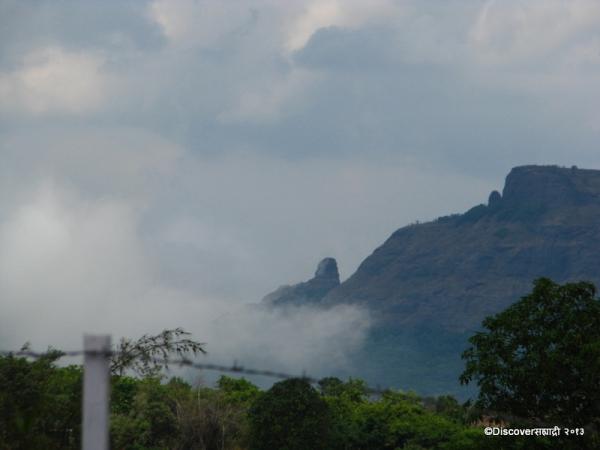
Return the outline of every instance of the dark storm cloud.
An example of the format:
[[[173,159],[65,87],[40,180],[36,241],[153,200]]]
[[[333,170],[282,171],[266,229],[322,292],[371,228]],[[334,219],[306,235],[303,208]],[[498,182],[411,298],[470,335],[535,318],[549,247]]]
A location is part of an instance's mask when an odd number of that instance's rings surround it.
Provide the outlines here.
[[[7,70],[32,63],[30,53],[50,45],[79,58],[88,52],[97,59],[98,76],[111,81],[103,100],[91,101],[96,119],[109,124],[151,128],[200,155],[216,155],[239,150],[294,159],[319,156],[402,155],[423,160],[427,164],[443,164],[451,170],[499,174],[512,165],[531,162],[565,162],[575,154],[577,161],[591,163],[596,132],[585,125],[598,115],[592,106],[596,84],[591,76],[599,69],[592,57],[565,74],[566,58],[579,58],[596,37],[590,20],[576,19],[596,12],[587,2],[575,2],[569,11],[575,19],[544,41],[521,33],[513,13],[521,7],[523,20],[534,30],[540,20],[566,7],[557,2],[537,3],[523,9],[517,2],[506,7],[491,2],[424,5],[413,2],[376,2],[367,14],[354,3],[324,2],[284,8],[265,2],[254,5],[183,1],[179,2],[35,2],[4,2],[2,35]],[[294,19],[315,21],[302,46],[286,53],[283,43]],[[67,104],[62,110],[79,111],[78,105]],[[45,123],[54,119],[46,114]]]

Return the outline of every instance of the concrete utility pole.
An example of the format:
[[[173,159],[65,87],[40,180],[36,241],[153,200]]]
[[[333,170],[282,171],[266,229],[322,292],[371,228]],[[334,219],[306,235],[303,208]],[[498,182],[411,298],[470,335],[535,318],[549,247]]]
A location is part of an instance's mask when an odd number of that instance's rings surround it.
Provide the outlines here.
[[[109,412],[110,380],[110,362],[111,340],[110,335],[84,335],[84,352],[83,411],[82,450],[109,450]]]

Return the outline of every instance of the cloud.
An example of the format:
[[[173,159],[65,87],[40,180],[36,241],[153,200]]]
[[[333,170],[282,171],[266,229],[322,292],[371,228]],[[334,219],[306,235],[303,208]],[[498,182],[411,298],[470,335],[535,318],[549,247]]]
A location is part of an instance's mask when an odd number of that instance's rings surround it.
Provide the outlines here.
[[[525,3],[514,1],[499,2],[491,0],[483,6],[470,32],[470,39],[478,59],[486,63],[506,64],[526,62],[530,64],[540,58],[553,57],[570,49],[574,42],[588,39],[600,23],[600,5],[592,0],[582,0],[570,1],[554,0],[536,1]]]
[[[294,54],[295,61],[302,65],[318,69],[346,71],[366,71],[381,70],[385,65],[389,67],[400,59],[394,52],[389,51],[386,45],[393,37],[389,29],[382,28],[368,29],[364,28],[357,30],[335,27],[326,27],[316,31],[303,48]]]
[[[196,339],[206,342],[210,360],[228,364],[235,360],[246,365],[300,373],[304,370],[324,374],[341,368],[348,363],[348,356],[362,345],[370,325],[369,313],[349,305],[326,310],[302,307],[286,311],[272,311],[254,307],[244,307],[242,302],[227,302],[180,288],[156,274],[160,270],[140,233],[141,214],[126,203],[105,199],[90,201],[55,183],[42,183],[31,197],[13,208],[0,226],[0,295],[3,313],[0,322],[2,348],[18,348],[24,341],[30,341],[35,349],[42,349],[47,345],[65,349],[79,348],[82,333],[111,333],[115,341],[120,335],[133,337],[181,326],[193,332]],[[198,235],[198,227],[178,229],[174,233]],[[195,244],[203,248],[208,243],[200,241]]]
[[[590,1],[513,3],[451,1],[440,3],[378,1],[374,2],[304,1],[280,3],[269,0],[223,3],[185,0],[170,2],[125,3],[120,14],[111,14],[119,5],[108,2],[97,25],[88,23],[93,7],[60,8],[49,3],[35,13],[15,4],[5,14],[16,22],[30,16],[39,26],[25,35],[15,26],[6,27],[3,44],[7,57],[2,70],[1,94],[5,102],[4,117],[22,127],[30,121],[80,119],[83,126],[143,128],[199,154],[209,155],[245,151],[288,158],[354,156],[368,153],[384,158],[395,155],[421,159],[424,164],[442,164],[450,170],[480,171],[500,176],[492,155],[515,164],[539,161],[596,164],[595,150],[599,59],[597,55],[596,8]],[[32,82],[36,89],[25,89],[28,72],[54,73],[58,83]],[[545,22],[561,22],[547,39],[543,29]],[[64,23],[68,31],[58,32],[52,21]],[[564,156],[567,142],[575,156]],[[51,48],[56,58],[41,57]],[[87,34],[76,23],[87,24]],[[63,58],[66,64],[51,62]],[[74,89],[60,88],[73,83]],[[22,55],[33,55],[26,62]]]
[[[96,51],[104,50],[113,58],[117,58],[123,53],[134,51],[153,51],[163,46],[164,40],[160,28],[146,17],[144,12],[148,4],[147,0],[109,0],[101,2],[80,2],[76,0],[64,0],[59,6],[51,0],[42,0],[32,3],[15,0],[6,0],[0,3],[0,66],[8,67],[17,65],[24,55],[41,48],[56,46],[66,48],[69,52]]]
[[[19,112],[40,115],[56,113],[61,114],[80,114],[95,110],[109,100],[110,79],[102,71],[104,60],[101,56],[85,53],[68,52],[58,47],[50,47],[37,50],[23,57],[22,66],[10,72],[0,73],[0,104],[4,114]]]
[[[17,338],[39,340],[63,344],[85,329],[93,330],[106,325],[103,318],[118,315],[114,311],[125,301],[133,301],[142,294],[138,289],[151,281],[140,243],[135,234],[134,214],[127,205],[110,201],[89,202],[56,185],[51,183],[41,185],[36,193],[26,202],[21,203],[12,210],[0,229],[0,290],[3,301],[2,329],[5,335],[11,336],[10,343],[14,345]]]
[[[326,376],[351,367],[351,357],[362,347],[372,323],[369,312],[348,304],[328,309],[304,306],[283,310],[271,310],[259,308],[246,308],[241,312],[222,316],[212,324],[211,334],[214,338],[214,344],[207,345],[207,350],[212,351],[217,361],[220,355],[241,355],[236,362],[241,365],[248,365],[252,364],[256,367],[267,367],[300,375],[305,370],[313,376]],[[226,359],[220,360],[228,365],[232,363]]]
[[[424,175],[406,163],[382,164],[363,161],[294,161],[251,154],[203,158],[149,132],[132,129],[83,128],[73,131],[51,127],[35,136],[16,131],[0,140],[0,148],[6,160],[0,178],[3,183],[0,218],[0,295],[2,306],[0,341],[3,347],[16,348],[29,339],[37,350],[51,344],[63,348],[79,348],[82,332],[111,332],[114,338],[157,332],[182,325],[209,346],[210,360],[228,364],[237,359],[240,363],[300,373],[304,370],[322,375],[343,366],[364,340],[372,323],[367,312],[350,306],[324,311],[302,308],[284,313],[244,307],[282,283],[297,282],[309,277],[321,256],[338,256],[344,276],[348,276],[361,260],[399,224],[428,214],[428,202],[469,206],[474,199],[461,197],[457,181],[439,174]],[[415,186],[432,194],[420,205],[411,204]],[[435,183],[457,186],[435,193]]]
[[[302,12],[294,17],[290,22],[286,43],[287,51],[296,51],[304,47],[310,39],[318,30],[331,27],[349,27],[353,28],[360,27],[373,22],[388,20],[393,17],[397,17],[401,9],[390,0],[377,0],[366,3],[358,1],[325,0],[327,1],[315,1],[307,2]]]
[[[108,197],[137,202],[140,208],[163,188],[161,181],[173,175],[183,151],[180,147],[149,130],[124,127],[64,127],[56,126],[38,126],[33,133],[29,128],[19,129],[0,135],[0,149],[4,163],[0,169],[0,201],[10,204],[14,201],[20,201],[20,194],[28,194],[38,186],[30,180],[52,180],[67,186],[89,199]]]
[[[251,217],[248,201],[255,196],[268,196],[269,184],[281,179],[264,180],[264,162],[240,159],[213,161],[186,154],[176,145],[145,131],[123,128],[119,129],[85,128],[74,130],[51,127],[34,136],[16,131],[0,140],[5,163],[1,172],[2,188],[0,222],[0,293],[2,312],[0,319],[1,348],[16,348],[28,340],[38,350],[50,345],[65,349],[79,348],[83,332],[110,332],[114,338],[157,332],[182,325],[209,346],[211,360],[230,363],[236,359],[248,365],[260,365],[294,372],[326,370],[345,363],[347,354],[359,347],[370,325],[367,312],[351,308],[322,312],[304,308],[286,314],[243,308],[281,281],[279,256],[263,267],[253,267],[269,253],[264,246],[269,218]],[[225,217],[248,220],[249,232],[244,234]],[[235,179],[258,185],[240,196]],[[299,181],[303,172],[291,166],[286,169]],[[266,212],[277,199],[268,199],[262,207]],[[275,342],[271,333],[281,334]],[[255,183],[262,177],[266,184]],[[253,236],[262,241],[253,244]]]
[[[309,86],[315,83],[318,77],[314,74],[301,69],[297,69],[290,72],[286,77],[258,90],[243,92],[234,107],[220,113],[217,117],[220,122],[227,123],[253,123],[260,124],[277,122],[298,108],[297,103],[301,103],[302,95]],[[297,104],[290,108],[290,104]]]
[[[164,0],[156,0],[150,4],[148,12],[149,17],[160,26],[164,34],[173,45],[198,46],[204,48],[210,48],[223,44],[223,40],[229,35],[239,33],[243,34],[248,25],[254,20],[255,9],[247,3],[242,1],[220,2],[185,0],[168,1]]]
[[[598,147],[600,109],[598,7],[594,1],[473,2],[469,1],[274,1],[231,2],[126,0],[99,2],[0,2],[0,253],[0,331],[3,341],[19,346],[25,339],[77,348],[82,329],[107,329],[116,335],[137,335],[183,324],[226,359],[243,357],[262,347],[274,362],[280,359],[293,369],[314,367],[338,347],[352,351],[370,323],[360,311],[301,311],[290,317],[255,310],[239,318],[241,331],[229,322],[222,335],[210,325],[216,316],[238,317],[240,305],[255,301],[278,285],[310,278],[320,257],[336,256],[344,278],[396,228],[411,222],[465,210],[502,186],[503,177],[513,165],[535,163],[600,167]],[[333,342],[313,358],[297,348],[318,347],[315,338]],[[269,342],[267,334],[289,328],[285,343]],[[345,321],[359,325],[356,342],[344,327]],[[297,351],[296,361],[285,359]]]

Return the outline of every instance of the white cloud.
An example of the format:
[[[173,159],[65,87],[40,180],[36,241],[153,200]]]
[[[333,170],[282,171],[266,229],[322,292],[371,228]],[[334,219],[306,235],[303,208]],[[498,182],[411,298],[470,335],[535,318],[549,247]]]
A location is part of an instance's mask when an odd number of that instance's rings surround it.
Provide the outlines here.
[[[180,326],[193,332],[195,338],[207,343],[211,360],[228,363],[236,359],[244,364],[300,373],[302,369],[324,374],[345,364],[349,355],[361,346],[371,323],[367,312],[353,307],[342,307],[326,311],[304,308],[287,313],[241,308],[242,304],[257,298],[219,299],[177,283],[177,278],[164,271],[160,252],[155,252],[155,243],[195,248],[200,263],[213,266],[220,253],[228,259],[227,269],[240,262],[247,277],[255,273],[250,266],[257,264],[256,244],[243,250],[249,236],[222,221],[230,214],[243,222],[247,217],[242,205],[249,197],[241,197],[242,204],[224,203],[222,211],[214,207],[235,193],[235,187],[223,197],[217,194],[229,183],[224,179],[250,167],[240,167],[239,160],[217,172],[214,164],[202,162],[194,170],[162,173],[173,181],[184,175],[183,185],[190,185],[193,201],[186,199],[188,192],[177,192],[174,198],[157,196],[143,208],[136,192],[126,195],[118,194],[107,187],[102,195],[94,195],[84,188],[96,169],[106,185],[119,180],[119,173],[112,174],[102,164],[102,156],[76,153],[79,140],[53,141],[54,150],[36,163],[38,181],[34,189],[20,188],[11,203],[5,200],[0,218],[0,340],[2,348],[15,348],[29,340],[37,350],[49,345],[65,349],[79,348],[83,332],[109,332],[115,337],[140,335]],[[163,217],[165,227],[146,236],[143,231],[147,210],[152,214],[164,212],[170,201],[180,202],[184,213],[200,213],[201,218],[217,217],[216,221],[191,220],[176,209],[173,217]],[[154,174],[156,161],[145,165],[125,153],[123,163],[131,168],[124,176],[143,177]],[[205,272],[194,274],[200,278],[218,277],[223,284],[240,283],[234,270]],[[276,270],[269,278],[269,289],[282,281]],[[76,166],[88,174],[81,179],[72,177]],[[188,260],[181,260],[176,268],[183,271]],[[261,189],[247,195],[265,195]],[[281,262],[273,259],[271,270]],[[93,147],[94,133],[88,136]],[[74,158],[75,167],[68,167]]]
[[[229,364],[234,362],[226,358],[238,354],[237,361],[241,365],[272,368],[272,370],[283,370],[300,375],[304,369],[312,376],[324,376],[349,368],[350,357],[360,349],[372,324],[368,311],[352,305],[340,305],[330,309],[302,306],[285,310],[271,310],[259,308],[248,308],[236,313],[224,315],[212,324],[210,334],[213,338],[213,343],[208,345],[207,349],[214,354],[214,360]]]
[[[110,79],[103,71],[104,58],[97,54],[67,51],[59,47],[47,47],[27,54],[23,59],[21,66],[10,72],[0,72],[0,107],[4,113],[23,112],[38,115],[55,113],[80,114],[97,109],[109,99]]]
[[[241,92],[233,107],[224,111],[217,116],[220,121],[227,123],[241,122],[262,124],[275,122],[293,112],[292,108],[296,108],[303,103],[305,92],[319,80],[318,75],[302,69],[293,69],[285,78],[279,79],[274,82],[258,87],[252,86]]]
[[[217,46],[222,38],[235,31],[250,19],[252,6],[248,3],[243,1],[236,1],[216,2],[208,0],[156,0],[150,4],[148,13],[151,19],[161,26],[164,34],[173,44],[185,46],[196,46],[208,48]]]
[[[332,26],[349,27],[358,27],[376,21],[385,21],[398,16],[400,10],[392,0],[377,0],[366,2],[358,0],[317,0],[319,1],[303,2],[304,7],[301,13],[290,17],[285,48],[290,51],[298,50],[305,46],[309,39],[318,29]]]
[[[594,0],[536,0],[528,2],[490,0],[482,7],[478,17],[470,32],[470,38],[478,59],[485,63],[516,63],[531,62],[532,58],[544,57],[551,53],[561,53],[574,41],[589,38],[584,32],[597,30],[600,23],[600,3]]]
[[[2,348],[17,348],[26,341],[30,341],[35,349],[43,349],[48,345],[63,349],[80,348],[82,333],[111,333],[115,342],[119,336],[135,337],[167,328],[182,327],[193,332],[194,338],[206,343],[210,360],[227,364],[235,360],[245,365],[299,373],[303,370],[323,374],[343,368],[351,354],[361,347],[371,324],[369,313],[357,307],[341,306],[327,310],[303,307],[283,312],[244,307],[238,302],[224,302],[166,284],[157,277],[156,266],[139,235],[140,216],[129,205],[108,200],[88,201],[53,183],[44,183],[28,201],[15,207],[0,226],[0,297],[3,301],[0,319],[0,340]],[[179,228],[178,232],[198,232]]]
[[[160,181],[172,175],[183,152],[180,147],[150,130],[116,126],[108,127],[37,127],[34,132],[27,128],[0,135],[0,151],[3,155],[4,163],[0,170],[0,200],[4,197],[7,201],[20,190],[28,191],[30,183],[24,183],[25,176],[40,179],[48,177],[70,185],[91,196],[104,196],[109,195],[130,200],[145,201],[162,187]]]
[[[11,336],[11,344],[17,339],[32,339],[63,344],[88,329],[95,330],[109,325],[110,310],[143,295],[145,284],[151,285],[150,269],[139,241],[136,237],[136,217],[128,205],[108,200],[90,202],[51,182],[45,182],[27,201],[15,206],[0,227],[0,294],[3,308],[2,323],[3,332]]]

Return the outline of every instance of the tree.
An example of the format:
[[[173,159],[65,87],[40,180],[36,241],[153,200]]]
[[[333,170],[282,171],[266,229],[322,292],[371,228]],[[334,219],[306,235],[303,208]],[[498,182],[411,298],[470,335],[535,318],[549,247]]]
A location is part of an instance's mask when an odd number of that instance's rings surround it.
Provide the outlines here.
[[[186,399],[177,400],[177,414],[179,434],[177,449],[234,449],[247,448],[246,444],[248,432],[247,407],[243,404],[249,399],[243,397],[231,396],[222,390],[199,387]]]
[[[118,406],[114,408],[111,417],[111,433],[112,448],[172,448],[177,438],[177,423],[174,403],[170,393],[169,384],[162,384],[160,379],[156,377],[146,377],[138,381],[130,410],[120,414],[115,412],[124,409]],[[120,383],[121,379],[115,378],[112,383]]]
[[[533,291],[501,313],[487,318],[482,322],[485,330],[477,333],[469,339],[471,345],[461,356],[466,362],[466,367],[460,378],[461,383],[466,384],[475,381],[480,388],[477,404],[483,408],[505,413],[538,423],[580,426],[599,424],[600,412],[600,301],[595,297],[596,291],[594,285],[586,282],[570,283],[559,285],[546,278],[535,280]]]
[[[302,450],[309,449],[316,450],[329,448],[330,414],[327,404],[313,387],[305,379],[290,379],[274,384],[271,388],[257,399],[249,411],[251,446],[252,450]]]
[[[167,358],[174,353],[180,358],[189,353],[195,354],[200,353],[206,353],[202,344],[189,338],[190,333],[181,328],[167,329],[156,335],[144,335],[135,341],[127,338],[121,338],[117,347],[111,358],[111,373],[118,375],[123,375],[127,369],[131,369],[137,374],[143,376],[157,376],[164,366],[168,368]]]
[[[354,426],[353,435],[353,440],[338,448],[364,450],[379,449],[383,450],[406,449],[418,449],[443,448],[455,439],[464,427],[445,417],[428,411],[424,408],[422,399],[412,392],[387,391],[376,401],[362,401],[355,404],[354,413],[350,416]],[[474,447],[465,445],[465,449]]]
[[[367,388],[366,384],[363,380],[350,378],[347,382],[344,382],[338,378],[334,377],[327,377],[320,380],[318,383],[321,394],[326,397],[344,398],[350,401],[357,403],[363,401],[367,398]]]
[[[0,448],[17,450],[37,448],[54,449],[73,449],[79,446],[82,372],[80,367],[72,366],[57,368],[54,363],[62,353],[55,350],[50,350],[35,361],[29,361],[25,358],[12,355],[0,356]]]
[[[365,381],[357,379],[351,379],[345,382],[335,377],[327,377],[322,379],[318,383],[319,389],[323,398],[328,404],[331,415],[331,426],[330,432],[332,440],[331,450],[342,450],[360,448],[360,441],[359,437],[360,429],[358,425],[358,412],[363,404],[368,403],[367,389]]]
[[[217,382],[217,385],[219,389],[229,403],[238,404],[247,408],[257,399],[260,394],[259,388],[250,382],[243,378],[234,378],[222,375]]]

